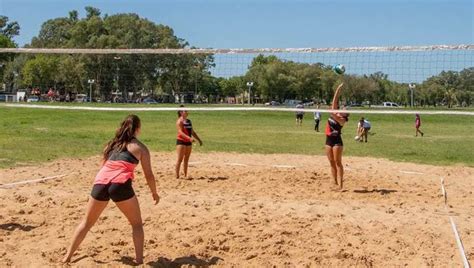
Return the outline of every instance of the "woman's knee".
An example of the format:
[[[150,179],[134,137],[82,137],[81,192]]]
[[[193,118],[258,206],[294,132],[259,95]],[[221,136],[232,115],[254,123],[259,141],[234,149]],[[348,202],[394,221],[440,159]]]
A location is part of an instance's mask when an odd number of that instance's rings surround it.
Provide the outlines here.
[[[131,223],[132,228],[134,232],[139,231],[143,232],[143,223],[140,221],[141,222]]]
[[[79,227],[82,231],[83,230],[87,231],[91,229],[94,224],[94,221],[86,219],[85,219],[80,223]]]

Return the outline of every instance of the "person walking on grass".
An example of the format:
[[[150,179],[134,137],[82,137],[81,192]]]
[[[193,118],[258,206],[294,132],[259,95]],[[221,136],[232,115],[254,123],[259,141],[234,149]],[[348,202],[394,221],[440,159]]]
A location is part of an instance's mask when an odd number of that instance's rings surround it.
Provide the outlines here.
[[[321,114],[320,111],[316,111],[315,113],[314,111],[315,128],[313,129],[317,132],[319,132],[319,126],[321,118]],[[320,107],[319,103],[317,106],[317,109],[321,108]]]
[[[180,168],[183,161],[183,166],[184,176],[186,180],[188,177],[188,165],[190,157],[192,150],[192,143],[196,140],[198,141],[200,146],[202,146],[202,141],[194,130],[191,121],[188,117],[188,112],[185,110],[178,110],[178,119],[176,123],[177,133],[176,149],[177,151],[177,160],[175,168],[176,178],[179,179],[180,177]],[[181,107],[185,107],[182,104]]]
[[[415,135],[417,138],[418,134],[419,132],[423,138],[424,133],[420,130],[421,124],[421,119],[418,113],[417,115],[416,113],[415,118],[415,125],[416,131]]]
[[[342,163],[343,143],[341,135],[341,131],[344,125],[348,120],[348,113],[331,113],[327,123],[325,132],[326,136],[326,143],[325,148],[326,154],[330,164],[331,172],[335,185],[339,186],[339,190],[343,190],[343,179],[344,171]],[[337,88],[334,94],[331,109],[334,110],[340,109],[338,104],[342,89],[344,84],[342,82]]]
[[[298,126],[302,126],[303,119],[304,115],[304,111],[301,110],[305,108],[304,107],[302,103],[301,102],[295,106],[297,107],[295,108],[300,109],[300,110],[296,112],[296,125]]]
[[[151,166],[150,154],[146,146],[137,139],[141,131],[141,123],[139,117],[135,115],[129,115],[123,121],[120,126],[116,131],[115,136],[105,147],[103,154],[103,165],[96,176],[90,197],[86,209],[86,214],[74,233],[71,245],[68,249],[66,255],[62,261],[65,263],[69,262],[88,232],[95,223],[111,199],[128,220],[132,227],[132,234],[136,257],[134,261],[138,264],[143,264],[144,232],[139,203],[132,186],[134,178],[134,170],[140,161],[147,183],[152,195],[155,205],[159,203],[160,198],[157,192],[155,180]]]

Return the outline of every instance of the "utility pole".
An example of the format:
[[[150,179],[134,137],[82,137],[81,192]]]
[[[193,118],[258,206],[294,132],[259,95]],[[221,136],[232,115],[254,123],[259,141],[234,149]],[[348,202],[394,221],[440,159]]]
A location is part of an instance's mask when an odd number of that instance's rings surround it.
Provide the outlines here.
[[[250,81],[246,84],[248,87],[248,93],[249,97],[248,98],[248,105],[252,104],[251,103],[251,87],[252,87],[254,83]]]

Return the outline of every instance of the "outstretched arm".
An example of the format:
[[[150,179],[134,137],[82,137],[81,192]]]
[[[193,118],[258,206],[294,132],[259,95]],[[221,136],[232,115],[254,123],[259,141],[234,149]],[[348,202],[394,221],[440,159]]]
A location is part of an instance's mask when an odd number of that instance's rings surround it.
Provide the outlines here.
[[[339,99],[343,85],[345,84],[343,83],[341,83],[337,88],[335,92],[333,97],[332,106],[331,108],[334,109],[338,109],[339,107],[338,102],[339,104]]]
[[[337,88],[334,94],[333,100],[331,108],[334,110],[340,109],[339,108],[339,104],[338,106],[339,100],[344,83],[341,83]],[[347,120],[342,114],[338,113],[332,113],[331,116],[333,119],[337,121],[340,125],[344,125]]]

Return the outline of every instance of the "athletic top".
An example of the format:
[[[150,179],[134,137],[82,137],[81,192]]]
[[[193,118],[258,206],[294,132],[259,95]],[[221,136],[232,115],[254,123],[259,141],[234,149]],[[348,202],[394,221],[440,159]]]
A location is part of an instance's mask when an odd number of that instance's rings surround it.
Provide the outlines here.
[[[331,117],[329,117],[326,127],[326,128],[325,132],[326,136],[340,136],[341,134],[342,126],[335,120]]]
[[[301,104],[299,104],[295,106],[297,107],[295,108],[299,109],[303,109],[305,107]],[[296,114],[298,115],[302,115],[305,113],[302,111],[297,111]]]
[[[420,117],[416,117],[415,124],[415,125],[417,128],[420,127],[421,123],[421,121]]]
[[[112,151],[109,155],[108,160],[104,164],[98,173],[95,178],[94,184],[124,183],[130,179],[134,179],[134,169],[140,161],[132,154],[126,149],[120,152]]]
[[[362,127],[365,128],[371,128],[371,123],[369,121],[365,120],[364,121]],[[361,127],[360,121],[359,120],[358,127]]]
[[[314,113],[314,119],[315,119],[319,120],[321,117],[321,115],[319,111],[315,112]]]
[[[192,137],[192,131],[193,133],[192,127],[192,123],[190,119],[185,119],[187,120],[183,120],[183,127],[182,131],[187,135],[190,137]],[[190,140],[186,137],[182,135],[178,132],[177,136],[177,140],[183,141],[185,142],[189,142]]]

